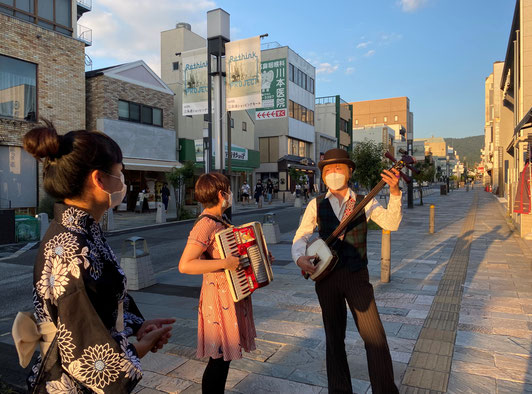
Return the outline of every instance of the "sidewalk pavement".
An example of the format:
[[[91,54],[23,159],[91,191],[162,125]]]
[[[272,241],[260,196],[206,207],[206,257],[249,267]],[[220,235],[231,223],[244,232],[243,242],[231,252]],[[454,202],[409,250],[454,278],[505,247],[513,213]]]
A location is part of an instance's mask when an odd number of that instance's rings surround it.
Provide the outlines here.
[[[392,233],[392,274],[390,283],[380,283],[380,249],[381,231],[370,231],[368,241],[369,268],[379,310],[388,338],[397,384],[402,393],[516,393],[532,391],[532,267],[530,247],[510,230],[499,202],[493,195],[477,188],[472,191],[458,190],[446,196],[436,194],[423,198],[426,205],[404,210],[404,217],[399,231]],[[312,281],[305,281],[289,255],[294,232],[282,234],[281,243],[269,246],[276,259],[274,266],[274,282],[252,295],[257,337],[257,350],[232,363],[225,392],[246,393],[326,393],[325,340],[320,310]],[[160,352],[146,356],[143,360],[144,378],[135,391],[144,394],[167,392],[199,393],[206,360],[195,360],[198,296],[202,277],[182,275],[174,268],[158,275],[158,285],[132,294],[147,318],[172,316],[177,318],[170,343]],[[371,392],[363,342],[351,317],[348,321],[346,344],[354,391],[358,393]],[[436,205],[436,234],[428,234],[429,204]]]

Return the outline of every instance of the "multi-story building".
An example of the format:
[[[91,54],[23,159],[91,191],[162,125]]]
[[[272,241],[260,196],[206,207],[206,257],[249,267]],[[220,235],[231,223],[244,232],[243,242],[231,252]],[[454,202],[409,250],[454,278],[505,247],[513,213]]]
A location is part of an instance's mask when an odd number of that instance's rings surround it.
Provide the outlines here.
[[[387,126],[383,125],[373,126],[354,127],[352,136],[353,142],[354,147],[358,142],[362,142],[366,140],[371,141],[378,144],[382,144],[385,150],[389,151],[393,155],[395,151],[394,147],[395,139],[395,130]]]
[[[532,28],[532,0],[517,0],[510,32],[501,78],[497,80],[494,74],[494,91],[497,86],[500,90],[501,104],[499,128],[501,130],[496,151],[500,152],[498,146],[502,146],[502,153],[493,164],[493,168],[498,167],[503,174],[501,182],[501,176],[497,177],[498,183],[504,183],[504,190],[508,203],[507,208],[523,237],[532,238],[532,213],[514,212],[514,203],[516,194],[522,192],[518,190],[519,177],[525,166],[526,162],[530,157],[530,151],[532,144],[532,81],[530,77],[532,73],[532,36],[530,32]]]
[[[205,49],[207,45],[207,40],[192,31],[190,24],[186,23],[178,23],[174,29],[161,32],[161,78],[175,94],[174,107],[175,127],[179,140],[179,158],[180,162],[191,161],[195,163],[195,172],[197,177],[204,172],[203,136],[208,127],[205,115],[183,115],[183,55],[188,51]],[[259,153],[256,148],[255,127],[255,116],[254,111],[243,111],[231,111],[231,149],[232,153],[231,166],[231,172],[225,171],[231,180],[231,187],[236,197],[243,181],[252,182],[252,174],[259,165]],[[193,202],[193,186],[186,189],[186,201]],[[228,168],[227,150],[225,168]],[[227,134],[222,138],[227,142]]]
[[[385,125],[395,130],[395,141],[401,141],[407,139],[413,139],[414,126],[413,123],[413,114],[410,110],[410,101],[408,97],[399,97],[395,98],[391,98],[354,102],[351,103],[353,106],[354,121],[353,126],[354,128],[366,126],[370,126]]]
[[[42,188],[42,169],[33,158],[22,149],[22,139],[25,133],[37,125],[40,118],[52,120],[60,134],[76,129],[85,129],[85,46],[91,44],[91,31],[77,24],[80,16],[91,9],[90,1],[57,0],[53,1],[35,0],[31,1],[2,1],[0,5],[0,192],[0,208],[13,208],[33,214],[39,202],[44,196]]]
[[[123,155],[125,181],[127,188],[127,205],[124,209],[135,210],[138,195],[143,189],[147,192],[149,208],[154,209],[156,201],[161,201],[161,189],[165,181],[165,173],[180,165],[177,160],[177,139],[174,127],[174,92],[141,60],[138,61],[86,72],[86,93],[87,125],[89,129],[101,131],[113,138],[120,145]]]
[[[353,107],[338,95],[334,96],[317,97],[315,103],[315,125],[316,139],[315,143],[316,147],[316,158],[321,153],[333,148],[340,148],[351,152],[352,146],[352,123]],[[331,144],[332,140],[335,143]]]
[[[503,117],[509,118],[504,112],[509,112],[508,108],[505,108],[502,98],[503,91],[500,89],[499,82],[501,80],[504,62],[495,62],[493,65],[493,72],[485,79],[485,141],[483,154],[484,170],[483,184],[492,186],[492,190],[500,196],[504,196],[504,175],[503,162],[510,160],[510,156],[506,151],[506,147],[509,143],[513,134],[511,130],[512,128],[510,124],[503,128]]]
[[[263,64],[268,63],[279,64],[285,72],[286,92],[285,104],[288,111],[278,111],[278,117],[264,119],[261,111],[256,111],[256,120],[255,131],[260,153],[260,166],[257,170],[257,178],[262,179],[271,179],[278,187],[280,193],[294,192],[295,184],[289,175],[291,167],[304,172],[311,188],[319,182],[316,176],[315,153],[315,67],[308,62],[289,47],[277,44],[269,49],[262,49],[261,54]]]

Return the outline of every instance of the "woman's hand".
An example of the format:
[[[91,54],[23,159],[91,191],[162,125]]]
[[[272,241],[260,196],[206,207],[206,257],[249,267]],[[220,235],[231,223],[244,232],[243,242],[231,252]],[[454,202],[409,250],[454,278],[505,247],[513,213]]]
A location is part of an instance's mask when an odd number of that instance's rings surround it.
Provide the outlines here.
[[[152,331],[162,328],[166,325],[169,325],[175,323],[176,319],[172,318],[162,318],[160,319],[154,319],[145,321],[140,328],[137,333],[137,340],[141,340],[146,334]],[[165,335],[159,338],[159,340],[151,350],[154,354],[158,350],[162,348],[168,341],[171,336],[171,332],[169,332]]]
[[[224,265],[225,269],[232,270],[234,271],[235,270],[240,266],[240,258],[232,255],[230,255],[225,259],[224,260]]]
[[[138,342],[134,344],[139,358],[144,357],[150,350],[155,351],[159,350],[158,344],[162,342],[161,349],[164,344],[168,342],[169,335],[172,328],[171,326],[166,326],[159,328],[155,328],[155,325],[149,325],[145,331],[145,333],[142,337]]]

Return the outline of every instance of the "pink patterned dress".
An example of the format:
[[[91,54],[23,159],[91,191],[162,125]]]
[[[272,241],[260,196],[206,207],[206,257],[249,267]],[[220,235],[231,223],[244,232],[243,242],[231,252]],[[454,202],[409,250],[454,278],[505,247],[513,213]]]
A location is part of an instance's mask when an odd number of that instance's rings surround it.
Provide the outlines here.
[[[252,306],[250,297],[236,303],[233,301],[225,273],[222,269],[221,271],[203,274],[203,280],[198,309],[198,341],[197,358],[210,357],[215,359],[223,356],[225,361],[233,360],[242,358],[242,347],[247,353],[256,349],[255,342],[256,333],[254,324]],[[205,249],[201,259],[219,259],[220,255],[215,240],[215,234],[224,229],[224,225],[206,217],[198,221],[191,231],[187,242],[201,246]]]

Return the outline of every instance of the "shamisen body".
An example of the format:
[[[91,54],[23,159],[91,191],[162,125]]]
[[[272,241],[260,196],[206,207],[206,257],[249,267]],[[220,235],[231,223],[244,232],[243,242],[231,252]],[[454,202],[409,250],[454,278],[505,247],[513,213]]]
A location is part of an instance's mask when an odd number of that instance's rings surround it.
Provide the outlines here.
[[[369,203],[356,219],[348,225],[341,241],[334,244],[334,251],[338,257],[338,262],[333,270],[323,279],[316,283],[316,290],[322,311],[326,337],[327,348],[326,353],[329,392],[352,392],[351,381],[344,344],[347,314],[346,301],[352,313],[359,332],[365,343],[371,384],[374,393],[398,393],[397,388],[394,383],[392,364],[384,330],[377,310],[367,268],[366,241],[368,219],[372,220],[386,230],[397,230],[401,221],[401,192],[398,186],[398,170],[385,171],[380,175],[390,188],[390,201],[386,210],[375,199]],[[325,239],[337,228],[344,216],[346,210],[360,202],[363,196],[359,196],[347,186],[355,165],[343,149],[333,149],[326,152],[323,160],[318,164],[324,181],[328,188],[328,192],[310,201],[294,238],[292,248],[292,256],[297,265],[304,271],[312,275],[317,270],[313,262],[314,256],[308,255],[307,248],[314,230],[318,227],[320,238]]]

